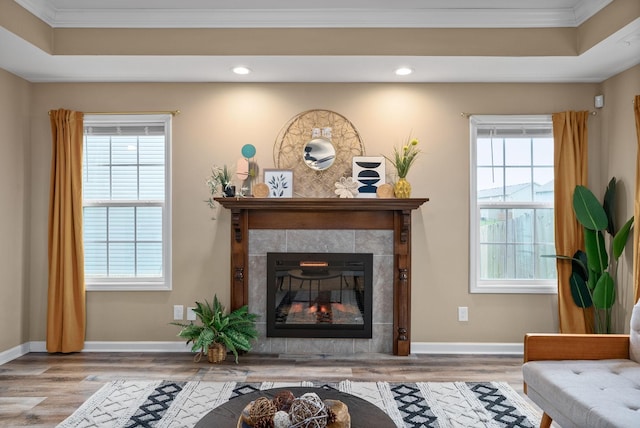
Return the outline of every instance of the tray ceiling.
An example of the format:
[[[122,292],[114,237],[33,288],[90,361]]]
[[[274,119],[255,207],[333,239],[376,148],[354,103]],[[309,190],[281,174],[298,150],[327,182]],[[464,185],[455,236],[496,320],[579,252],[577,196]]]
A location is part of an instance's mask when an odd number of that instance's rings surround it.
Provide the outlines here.
[[[524,51],[517,55],[453,53],[424,54],[337,54],[317,53],[311,49],[301,54],[279,54],[270,51],[263,54],[188,52],[183,53],[147,52],[105,54],[98,48],[93,53],[89,47],[78,54],[46,52],[0,25],[0,67],[33,82],[87,82],[92,81],[175,82],[600,82],[640,62],[640,18],[636,18],[581,54],[541,55]],[[61,31],[87,31],[91,29],[144,29],[165,32],[168,38],[172,32],[189,29],[232,29],[252,31],[259,29],[304,29],[308,32],[331,29],[448,29],[452,31],[462,29],[576,28],[607,6],[612,0],[327,0],[320,2],[299,0],[111,0],[13,0],[46,23],[56,35]],[[249,66],[253,73],[243,76],[234,75],[230,69],[237,65]],[[392,72],[399,66],[411,67],[414,74],[398,77]]]

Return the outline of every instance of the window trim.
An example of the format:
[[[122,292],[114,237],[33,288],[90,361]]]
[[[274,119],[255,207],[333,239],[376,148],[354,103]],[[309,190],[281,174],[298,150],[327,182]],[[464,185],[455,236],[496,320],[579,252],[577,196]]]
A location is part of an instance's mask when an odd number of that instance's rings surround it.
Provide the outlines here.
[[[469,246],[469,293],[482,294],[557,294],[557,280],[515,280],[511,279],[501,280],[481,280],[480,276],[478,259],[479,255],[479,236],[480,226],[479,205],[477,199],[477,133],[478,127],[490,125],[513,127],[524,124],[528,126],[544,125],[548,126],[552,120],[551,115],[473,115],[469,117],[470,127],[470,177]],[[550,204],[528,202],[520,203],[515,202],[511,204],[515,207],[531,208],[533,206],[543,208]],[[482,207],[489,207],[492,203],[485,203]],[[500,203],[494,205],[505,206]]]
[[[84,118],[84,126],[93,123],[100,123],[107,124],[120,123],[163,122],[165,129],[165,151],[164,155],[165,187],[164,201],[161,205],[163,222],[162,229],[162,239],[163,245],[162,260],[163,276],[156,278],[149,277],[143,278],[89,278],[85,276],[85,291],[172,291],[172,245],[171,194],[171,175],[172,167],[171,163],[172,133],[172,114],[162,114],[100,114],[96,115],[86,114]],[[158,206],[157,203],[148,203],[139,200],[123,202],[114,200],[113,203],[93,202],[85,202],[83,196],[83,207],[88,206]]]

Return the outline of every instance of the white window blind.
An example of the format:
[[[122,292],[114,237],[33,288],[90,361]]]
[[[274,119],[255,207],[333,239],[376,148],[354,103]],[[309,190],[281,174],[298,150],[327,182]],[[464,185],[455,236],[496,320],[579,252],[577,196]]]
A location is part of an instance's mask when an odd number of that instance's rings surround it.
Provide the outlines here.
[[[88,290],[171,290],[170,273],[170,134],[171,115],[86,115],[84,123],[83,180],[83,205],[85,268],[85,277]]]
[[[471,116],[471,123],[470,277],[470,291],[475,292],[498,293],[556,293],[556,268],[555,259],[541,256],[555,254],[553,209],[554,187],[554,146],[551,116]]]

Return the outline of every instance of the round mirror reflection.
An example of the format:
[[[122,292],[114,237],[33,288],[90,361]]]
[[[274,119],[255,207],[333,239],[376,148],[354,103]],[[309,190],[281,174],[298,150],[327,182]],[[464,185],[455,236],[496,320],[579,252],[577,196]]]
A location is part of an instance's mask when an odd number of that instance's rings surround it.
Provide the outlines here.
[[[306,165],[310,168],[317,171],[322,171],[327,169],[334,163],[336,155],[335,147],[333,145],[327,138],[314,138],[307,143],[304,147],[303,159]]]

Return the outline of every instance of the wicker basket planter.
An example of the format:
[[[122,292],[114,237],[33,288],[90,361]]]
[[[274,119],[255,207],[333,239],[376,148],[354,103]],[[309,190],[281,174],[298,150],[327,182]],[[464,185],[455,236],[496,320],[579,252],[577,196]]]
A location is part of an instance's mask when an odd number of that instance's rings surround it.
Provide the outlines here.
[[[220,363],[226,360],[226,350],[225,346],[219,343],[214,343],[208,348],[208,352],[207,356],[210,363]]]
[[[245,352],[251,349],[250,341],[255,340],[258,335],[255,325],[256,314],[249,313],[247,304],[227,313],[215,294],[212,304],[205,300],[204,304],[196,301],[196,306],[193,310],[199,323],[190,322],[186,323],[176,322],[170,323],[182,327],[177,336],[187,339],[187,344],[192,344],[191,351],[197,353],[193,362],[198,362],[206,355],[209,363],[219,363],[226,360],[227,352],[233,353],[236,363],[238,363],[238,352]]]

